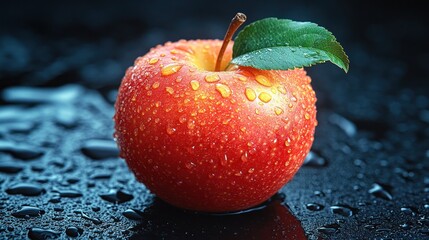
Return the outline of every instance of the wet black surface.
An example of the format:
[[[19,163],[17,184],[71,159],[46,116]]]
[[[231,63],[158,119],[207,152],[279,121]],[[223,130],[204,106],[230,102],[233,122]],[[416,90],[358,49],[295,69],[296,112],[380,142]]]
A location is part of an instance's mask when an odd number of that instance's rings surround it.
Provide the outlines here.
[[[199,1],[161,2],[128,1],[120,5],[97,1],[85,4],[78,1],[64,5],[55,1],[31,3],[23,1],[9,1],[0,3],[0,239],[41,239],[74,237],[98,239],[297,239],[304,232],[309,239],[429,239],[429,86],[427,66],[429,36],[423,7],[412,5],[388,5],[359,2],[324,1],[316,4],[305,1],[288,5],[282,1],[247,4],[237,2],[226,4]],[[221,215],[211,216],[192,213],[173,208],[159,201],[141,184],[136,181],[123,160],[119,159],[113,140],[113,104],[121,77],[136,57],[145,53],[150,47],[168,40],[199,38],[222,38],[229,20],[238,9],[248,14],[249,21],[269,16],[314,21],[334,32],[351,59],[350,72],[346,75],[335,67],[325,64],[309,69],[318,98],[318,125],[312,152],[294,179],[270,201],[252,211],[230,216]]]

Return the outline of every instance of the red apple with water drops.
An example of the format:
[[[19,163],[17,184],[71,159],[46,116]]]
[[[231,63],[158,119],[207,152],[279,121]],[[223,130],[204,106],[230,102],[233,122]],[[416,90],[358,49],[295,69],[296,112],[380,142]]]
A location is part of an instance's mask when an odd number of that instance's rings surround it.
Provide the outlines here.
[[[145,55],[137,59],[132,67],[128,69],[122,81],[115,106],[115,135],[121,154],[139,181],[160,198],[173,205],[187,209],[209,212],[237,211],[257,205],[268,199],[295,175],[312,145],[316,124],[316,97],[310,83],[311,79],[301,67],[279,71],[277,65],[271,70],[251,58],[255,51],[249,51],[237,57],[233,52],[237,49],[227,36],[225,41],[215,40],[198,40],[171,42],[153,48]],[[237,50],[249,48],[241,43]],[[243,42],[239,33],[236,42]],[[276,45],[270,49],[274,52],[278,50]],[[323,50],[312,55],[323,55]]]

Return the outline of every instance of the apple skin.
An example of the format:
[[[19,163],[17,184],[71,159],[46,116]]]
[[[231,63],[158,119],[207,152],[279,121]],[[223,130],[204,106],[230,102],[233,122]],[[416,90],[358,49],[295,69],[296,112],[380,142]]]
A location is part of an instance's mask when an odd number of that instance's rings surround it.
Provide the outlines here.
[[[311,80],[304,70],[300,68],[285,71],[261,70],[249,67],[233,66],[224,71],[213,72],[215,61],[222,43],[220,40],[183,40],[173,43],[169,42],[151,49],[146,55],[137,59],[132,67],[127,70],[120,87],[115,107],[115,136],[120,150],[120,156],[124,158],[138,180],[161,199],[175,206],[187,209],[206,212],[226,212],[246,209],[261,203],[273,195],[294,176],[302,164],[312,145],[316,124],[316,96],[310,84]],[[221,69],[225,69],[232,58],[232,42],[225,52]]]

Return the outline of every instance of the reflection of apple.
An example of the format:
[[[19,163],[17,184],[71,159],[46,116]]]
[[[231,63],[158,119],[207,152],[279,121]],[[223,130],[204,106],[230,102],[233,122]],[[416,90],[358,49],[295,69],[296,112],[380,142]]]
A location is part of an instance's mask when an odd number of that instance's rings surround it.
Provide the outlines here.
[[[214,40],[180,41],[155,48],[142,58],[137,59],[134,66],[127,71],[120,88],[116,105],[116,137],[121,150],[121,154],[140,181],[160,198],[174,205],[189,209],[205,211],[228,211],[244,209],[261,203],[277,192],[298,170],[311,146],[316,122],[315,95],[310,85],[310,79],[302,69],[283,71],[265,71],[247,67],[234,67],[230,70],[217,72],[213,71],[217,55],[222,42]],[[231,44],[227,49],[221,66],[224,70],[231,58]]]
[[[240,214],[224,215],[197,214],[172,207],[160,201],[156,201],[153,205],[144,211],[141,223],[131,229],[135,233],[130,239],[237,239],[296,239],[294,240],[306,239],[304,231],[300,223],[278,199],[274,199],[254,209]]]

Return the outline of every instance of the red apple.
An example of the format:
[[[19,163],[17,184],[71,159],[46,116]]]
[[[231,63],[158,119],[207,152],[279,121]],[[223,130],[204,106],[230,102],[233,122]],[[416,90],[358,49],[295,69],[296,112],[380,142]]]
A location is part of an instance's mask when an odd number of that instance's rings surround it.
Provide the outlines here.
[[[186,41],[182,40],[153,48],[144,56],[137,59],[133,67],[128,69],[120,87],[115,107],[115,134],[121,154],[139,181],[143,183],[157,196],[170,204],[187,209],[210,212],[236,211],[254,206],[268,199],[293,177],[300,167],[312,144],[316,122],[316,96],[310,84],[311,79],[301,67],[291,70],[264,70],[233,65],[227,66],[232,57],[232,42],[227,46],[221,65],[222,71],[214,71],[217,57],[222,44],[220,40],[204,40]]]

